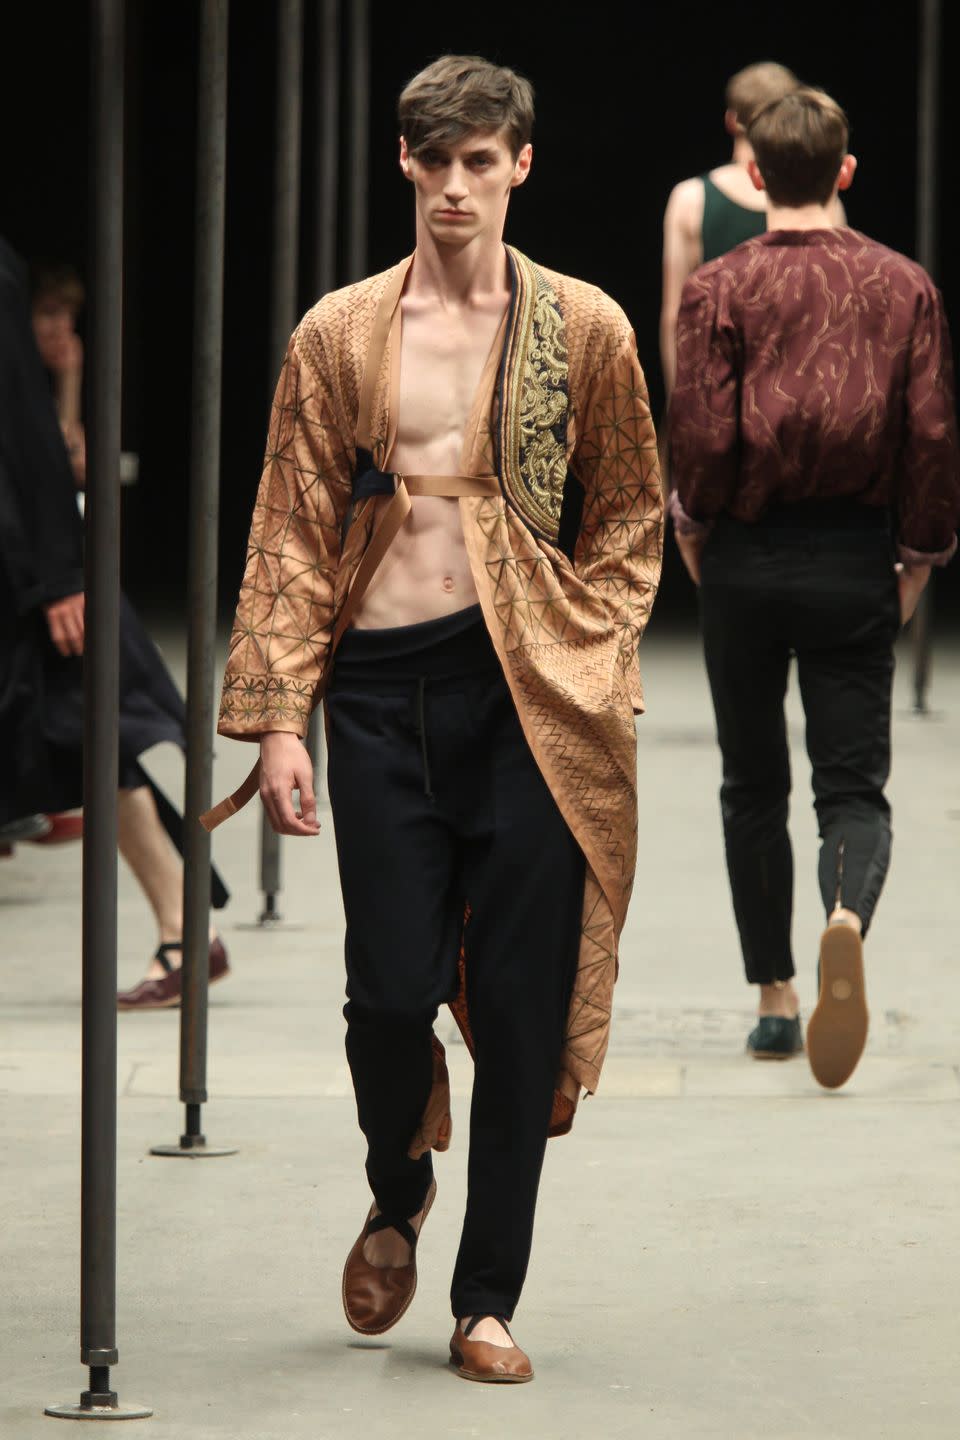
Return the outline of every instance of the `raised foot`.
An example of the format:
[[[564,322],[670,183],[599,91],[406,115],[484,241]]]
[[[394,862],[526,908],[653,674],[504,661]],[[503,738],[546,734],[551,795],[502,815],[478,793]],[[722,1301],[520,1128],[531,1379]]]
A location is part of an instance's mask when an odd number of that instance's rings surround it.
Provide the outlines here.
[[[342,1283],[342,1297],[345,1315],[350,1326],[359,1333],[367,1335],[380,1335],[397,1323],[411,1303],[417,1288],[416,1250],[420,1228],[428,1215],[436,1193],[436,1182],[433,1180],[421,1213],[414,1218],[418,1221],[416,1229],[410,1221],[399,1222],[408,1233],[402,1244],[402,1258],[399,1264],[370,1262],[365,1251],[369,1243],[391,1233],[391,1229],[372,1229],[378,1217],[371,1211],[346,1261]],[[400,1238],[402,1231],[392,1231]]]
[[[807,1025],[807,1050],[812,1073],[822,1087],[834,1089],[840,1087],[850,1078],[864,1050],[868,1031],[868,1013],[866,1004],[862,941],[858,929],[851,924],[833,922],[822,935],[820,949],[820,985],[818,1003]]]

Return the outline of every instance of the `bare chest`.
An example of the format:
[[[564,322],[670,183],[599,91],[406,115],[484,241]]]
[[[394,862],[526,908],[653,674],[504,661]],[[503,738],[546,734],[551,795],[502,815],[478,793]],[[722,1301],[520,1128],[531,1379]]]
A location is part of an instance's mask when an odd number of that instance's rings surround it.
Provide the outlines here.
[[[394,458],[396,469],[413,473],[457,473],[460,468],[464,434],[502,318],[502,310],[477,312],[453,317],[413,312],[402,314],[397,426]]]

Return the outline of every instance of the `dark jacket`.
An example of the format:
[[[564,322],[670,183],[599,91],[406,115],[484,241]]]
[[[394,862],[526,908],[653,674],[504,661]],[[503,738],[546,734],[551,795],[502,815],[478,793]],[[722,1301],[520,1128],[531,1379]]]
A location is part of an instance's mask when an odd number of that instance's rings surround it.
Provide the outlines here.
[[[83,805],[83,666],[80,658],[60,656],[50,639],[43,606],[83,589],[83,534],[73,476],[47,379],[34,339],[25,266],[0,237],[0,824],[34,812],[53,813]],[[184,703],[160,655],[129,602],[120,595],[119,786],[152,785],[162,820],[175,843],[182,850],[182,820],[139,764],[140,754],[165,740],[185,748]],[[228,894],[213,871],[213,904],[222,907]]]
[[[72,473],[33,334],[25,267],[10,247],[0,238],[0,824],[37,809],[67,808],[80,802],[51,785],[43,732],[44,661],[48,650],[52,653],[42,606],[82,589],[82,530]]]

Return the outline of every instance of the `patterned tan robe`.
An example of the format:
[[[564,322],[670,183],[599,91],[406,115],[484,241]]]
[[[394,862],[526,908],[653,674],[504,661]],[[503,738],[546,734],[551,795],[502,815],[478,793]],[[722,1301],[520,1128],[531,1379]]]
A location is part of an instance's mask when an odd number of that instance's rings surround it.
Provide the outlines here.
[[[459,498],[463,532],[482,611],[532,751],[587,861],[579,966],[568,1018],[559,1087],[567,1112],[553,1129],[568,1128],[579,1093],[596,1089],[607,1045],[618,945],[634,878],[637,832],[635,713],[643,710],[637,651],[657,588],[662,558],[662,506],[655,434],[631,328],[621,309],[594,286],[542,269],[509,248],[513,292],[500,346],[490,355],[464,435],[463,475],[499,475],[501,494]],[[219,733],[252,740],[268,729],[304,734],[329,666],[333,628],[374,527],[374,499],[351,502],[360,391],[366,369],[372,389],[372,452],[376,467],[385,470],[397,427],[402,290],[410,261],[323,298],[302,320],[289,344],[274,403],[267,451],[224,682]],[[383,343],[369,350],[375,318],[380,307]]]

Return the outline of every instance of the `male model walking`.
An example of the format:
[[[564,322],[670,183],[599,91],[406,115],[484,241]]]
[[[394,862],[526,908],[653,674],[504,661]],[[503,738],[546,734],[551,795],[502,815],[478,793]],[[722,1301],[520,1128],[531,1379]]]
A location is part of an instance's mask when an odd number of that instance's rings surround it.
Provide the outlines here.
[[[934,565],[945,565],[956,548],[960,485],[949,337],[939,294],[922,267],[852,229],[831,225],[832,206],[852,181],[857,161],[847,151],[848,123],[840,107],[823,92],[802,88],[763,108],[748,128],[753,182],[767,193],[769,230],[694,273],[684,286],[678,328],[676,384],[670,410],[673,511],[680,550],[701,592],[703,640],[723,760],[721,800],[728,868],[748,982],[759,986],[759,1021],[747,1044],[756,1057],[786,1057],[803,1049],[791,948],[792,858],[787,827],[790,775],[783,706],[791,653],[796,655],[821,842],[819,881],[829,924],[821,940],[819,998],[806,1033],[810,1064],[819,1083],[836,1088],[853,1073],[867,1038],[862,947],[890,860],[890,809],[883,790],[889,773],[893,644],[900,626],[910,617]]]
[[[329,784],[347,923],[347,1045],[374,1204],[343,1272],[347,1320],[362,1333],[381,1334],[402,1316],[416,1288],[416,1240],[435,1193],[429,1145],[445,1147],[449,1128],[433,1023],[439,1004],[452,1000],[475,1053],[467,1209],[453,1283],[453,1361],[465,1379],[518,1382],[532,1378],[531,1364],[506,1330],[524,1281],[547,1131],[568,1129],[580,1091],[595,1089],[606,1044],[618,941],[632,884],[636,850],[635,714],[642,708],[636,653],[659,580],[662,520],[655,438],[630,326],[620,309],[595,287],[542,269],[501,241],[509,198],[530,173],[533,95],[525,79],[474,57],[445,56],[413,79],[400,97],[401,167],[416,193],[417,251],[391,270],[323,298],[294,332],[281,376],[223,694],[221,733],[260,741],[260,794],[277,831],[295,836],[317,833],[309,760],[301,741],[313,703],[324,689],[329,740]],[[213,824],[253,790],[251,785],[207,820]]]

